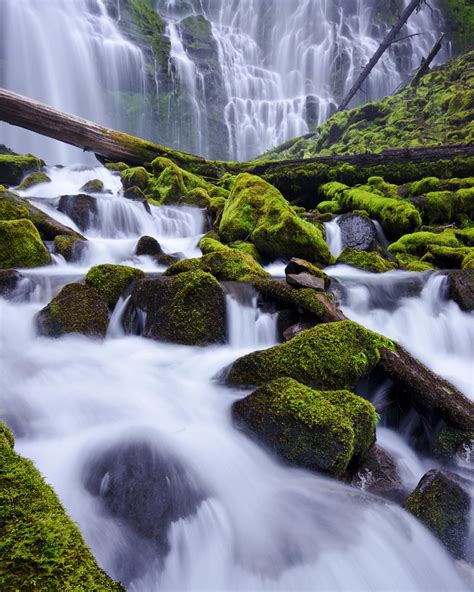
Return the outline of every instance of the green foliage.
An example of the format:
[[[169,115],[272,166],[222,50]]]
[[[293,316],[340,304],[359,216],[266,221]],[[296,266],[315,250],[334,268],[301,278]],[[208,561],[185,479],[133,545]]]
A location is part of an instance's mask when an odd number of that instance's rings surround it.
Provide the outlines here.
[[[13,450],[13,437],[4,425],[0,424],[0,586],[1,590],[54,590],[75,591],[98,590],[103,591],[122,590],[121,586],[110,579],[98,566],[92,554],[86,545],[76,524],[69,518],[51,487],[46,484],[38,471],[30,461],[16,454]]]
[[[26,219],[20,219],[18,220],[10,220],[0,221],[0,267],[5,269],[12,268],[35,267],[49,264],[51,260],[50,256],[37,230],[31,221]]]
[[[103,264],[92,267],[86,275],[86,284],[91,286],[96,289],[101,296],[107,303],[110,309],[114,307],[125,290],[132,282],[145,276],[144,272],[139,269],[121,265]]]

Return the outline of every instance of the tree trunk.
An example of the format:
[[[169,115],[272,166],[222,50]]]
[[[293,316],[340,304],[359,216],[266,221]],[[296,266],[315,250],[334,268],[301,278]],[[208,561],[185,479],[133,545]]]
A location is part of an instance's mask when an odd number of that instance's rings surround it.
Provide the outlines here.
[[[427,57],[423,59],[419,68],[412,80],[410,84],[412,86],[416,86],[420,80],[428,70],[431,63],[439,52],[442,46],[442,43],[445,36],[443,32],[433,47],[431,51]]]

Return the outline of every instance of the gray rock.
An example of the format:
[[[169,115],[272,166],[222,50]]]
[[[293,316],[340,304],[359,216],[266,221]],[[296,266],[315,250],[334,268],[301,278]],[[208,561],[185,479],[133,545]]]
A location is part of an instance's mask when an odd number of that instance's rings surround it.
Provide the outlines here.
[[[83,231],[87,230],[90,226],[94,217],[97,213],[97,203],[95,198],[86,194],[79,194],[77,195],[69,195],[61,196],[58,206],[58,210],[69,216],[78,227]]]
[[[375,226],[371,220],[358,214],[345,214],[338,221],[341,231],[341,237],[344,248],[350,248],[368,251],[376,250],[377,246],[377,231]]]
[[[468,312],[474,310],[474,270],[470,269],[465,269],[461,270],[456,270],[449,272],[449,297],[457,303],[462,310]]]
[[[305,272],[297,274],[286,274],[286,281],[291,285],[298,288],[310,288],[315,290],[324,291],[325,287],[324,279],[317,277]]]
[[[406,497],[406,493],[394,462],[388,453],[377,445],[370,449],[364,462],[352,479],[352,485],[358,488],[383,497],[396,502],[401,503]]]

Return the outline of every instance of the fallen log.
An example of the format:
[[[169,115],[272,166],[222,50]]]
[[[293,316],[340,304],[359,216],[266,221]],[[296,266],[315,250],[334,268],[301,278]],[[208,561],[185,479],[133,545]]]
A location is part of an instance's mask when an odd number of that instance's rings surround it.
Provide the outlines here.
[[[427,57],[422,59],[420,66],[415,75],[410,83],[411,86],[416,86],[420,80],[425,74],[428,70],[431,63],[434,59],[441,49],[443,40],[445,36],[445,33],[442,33],[430,52]]]
[[[400,16],[398,20],[386,36],[352,87],[339,106],[338,111],[344,110],[355,95],[387,49],[395,42],[397,41],[396,37],[404,25],[415,10],[419,9],[424,0],[411,0],[410,4],[405,9]]]

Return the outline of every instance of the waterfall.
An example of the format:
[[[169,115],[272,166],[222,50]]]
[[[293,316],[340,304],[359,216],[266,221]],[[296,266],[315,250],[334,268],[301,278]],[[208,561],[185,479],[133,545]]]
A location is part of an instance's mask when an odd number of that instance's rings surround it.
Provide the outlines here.
[[[146,96],[146,64],[141,50],[123,37],[107,12],[104,0],[49,0],[45,2],[33,0],[1,0],[0,8],[0,85],[58,108],[108,126],[141,135],[141,114],[129,121],[120,106],[120,96],[131,93]],[[77,149],[0,123],[0,142],[19,152],[30,152],[45,159],[49,164],[96,161],[92,155],[87,156]]]
[[[343,247],[341,229],[338,223],[337,218],[329,222],[325,223],[324,225],[326,233],[326,241],[333,256],[338,257],[342,251]]]

